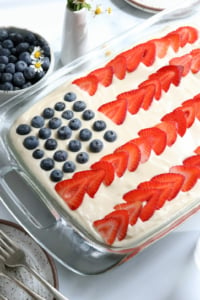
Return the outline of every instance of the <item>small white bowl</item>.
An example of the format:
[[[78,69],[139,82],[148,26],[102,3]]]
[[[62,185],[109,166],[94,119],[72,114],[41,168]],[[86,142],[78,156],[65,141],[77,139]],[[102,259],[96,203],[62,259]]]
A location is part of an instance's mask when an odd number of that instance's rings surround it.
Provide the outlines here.
[[[0,30],[4,29],[9,31],[10,32],[21,33],[22,35],[30,32],[32,33],[41,40],[45,41],[48,46],[49,46],[50,50],[50,64],[48,69],[43,77],[30,86],[29,87],[21,88],[17,90],[12,90],[7,91],[0,89],[0,106],[8,100],[15,96],[20,94],[22,92],[28,91],[37,87],[44,82],[49,74],[52,73],[52,72],[54,68],[54,57],[53,52],[49,43],[46,39],[39,34],[30,30],[23,28],[19,28],[12,26],[8,27],[0,27]]]

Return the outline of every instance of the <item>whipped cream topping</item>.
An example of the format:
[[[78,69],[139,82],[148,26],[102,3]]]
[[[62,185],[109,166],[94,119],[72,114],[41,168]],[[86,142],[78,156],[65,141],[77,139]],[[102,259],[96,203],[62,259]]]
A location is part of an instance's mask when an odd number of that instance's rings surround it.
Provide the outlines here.
[[[47,107],[54,107],[55,103],[62,100],[65,93],[69,91],[77,93],[77,98],[87,102],[87,108],[95,111],[95,118],[103,120],[106,122],[108,128],[116,131],[118,137],[116,141],[112,143],[107,143],[100,153],[89,153],[90,158],[87,163],[78,165],[77,171],[88,170],[93,163],[97,161],[103,156],[111,153],[121,145],[134,138],[138,137],[137,133],[141,129],[153,126],[159,123],[161,118],[166,114],[181,105],[185,100],[190,99],[199,93],[199,88],[200,72],[195,74],[190,73],[181,79],[179,86],[171,85],[167,93],[162,90],[162,98],[158,101],[154,100],[148,112],[142,109],[135,116],[128,113],[125,122],[121,125],[116,125],[108,118],[98,110],[99,106],[110,101],[115,100],[117,95],[126,91],[137,88],[139,84],[147,79],[149,75],[153,73],[161,67],[168,64],[171,58],[185,54],[196,48],[200,48],[200,41],[199,39],[193,44],[188,44],[176,53],[169,47],[166,57],[161,59],[157,58],[152,66],[148,67],[142,64],[138,66],[137,70],[131,73],[127,73],[124,80],[120,80],[114,77],[112,83],[109,87],[104,87],[99,85],[98,89],[94,96],[89,96],[88,93],[82,90],[77,86],[68,82],[64,84],[32,106],[32,107],[16,120],[10,131],[9,138],[16,155],[28,171],[32,175],[39,186],[52,196],[53,200],[83,228],[92,236],[97,240],[102,241],[101,237],[92,225],[94,221],[102,218],[108,213],[113,211],[113,207],[117,204],[123,202],[123,195],[129,191],[137,187],[139,183],[150,179],[155,175],[168,172],[170,167],[176,165],[181,164],[185,158],[192,155],[194,150],[200,144],[198,139],[200,127],[199,121],[195,120],[194,124],[187,131],[182,139],[179,135],[173,147],[167,147],[161,155],[157,156],[152,152],[150,158],[146,163],[140,164],[135,172],[130,172],[127,170],[121,178],[116,177],[110,186],[101,185],[93,199],[85,194],[83,204],[77,209],[72,211],[56,192],[54,188],[55,184],[49,178],[50,171],[45,171],[40,168],[40,161],[32,159],[32,151],[26,149],[23,145],[24,136],[16,135],[16,129],[20,124],[29,123],[34,116],[39,114]],[[147,237],[164,224],[196,202],[200,184],[198,181],[194,188],[186,193],[180,192],[178,196],[172,201],[166,203],[160,210],[156,210],[154,214],[149,220],[144,222],[139,219],[133,227],[129,225],[126,237],[120,242],[116,240],[113,246],[127,248]],[[52,157],[52,151],[45,150],[45,157]],[[67,159],[71,160],[75,160],[75,155],[72,151]],[[83,121],[83,128],[90,128],[89,122]],[[63,141],[57,140],[59,149],[63,149]],[[31,134],[37,135],[38,129],[32,128]],[[74,175],[65,174],[63,179],[71,178]],[[40,148],[43,148],[45,141],[40,141]],[[93,138],[98,138],[98,133],[93,132]],[[60,162],[55,162],[55,168],[60,167]],[[162,37],[169,29],[158,34]],[[56,111],[54,116],[59,115]]]

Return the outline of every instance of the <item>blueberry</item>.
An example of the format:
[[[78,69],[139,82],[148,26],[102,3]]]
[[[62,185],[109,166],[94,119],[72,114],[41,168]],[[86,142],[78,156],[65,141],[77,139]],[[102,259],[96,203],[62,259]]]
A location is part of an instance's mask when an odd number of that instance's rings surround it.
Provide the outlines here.
[[[0,32],[0,41],[1,41],[5,40],[8,36],[8,31],[5,29],[1,29]]]
[[[54,139],[50,138],[48,139],[47,139],[44,145],[45,149],[50,150],[55,150],[57,146],[57,141]]]
[[[36,149],[35,151],[34,149],[33,155],[32,153],[33,158],[37,159],[41,159],[44,155],[44,151],[41,149]]]
[[[58,138],[62,140],[69,139],[71,137],[72,133],[71,129],[67,126],[61,126],[58,130],[57,132]]]
[[[4,55],[0,55],[0,63],[4,64],[8,64],[9,61],[8,57]]]
[[[14,85],[18,86],[18,87],[22,86],[25,82],[25,80],[24,76],[22,72],[16,72],[13,76],[13,81]]]
[[[99,120],[95,121],[93,125],[93,129],[96,131],[101,131],[105,129],[106,127],[106,123],[102,120]]]
[[[54,110],[53,109],[48,107],[49,108],[45,108],[42,114],[45,119],[49,119],[53,117],[54,115]]]
[[[68,149],[73,152],[76,152],[80,150],[81,148],[81,142],[78,140],[71,140],[68,145]]]
[[[1,77],[1,81],[4,82],[11,82],[13,78],[13,75],[10,73],[3,73]]]
[[[85,128],[81,130],[79,134],[79,138],[83,141],[87,141],[90,140],[91,136],[92,138],[92,133],[89,129]]]
[[[12,63],[16,63],[17,59],[18,58],[14,55],[10,55],[9,58],[9,62]]]
[[[14,90],[13,84],[10,82],[7,82],[3,83],[0,87],[0,89],[6,91],[10,91]]]
[[[55,160],[59,162],[62,162],[66,160],[68,155],[67,156],[67,152],[63,150],[59,150],[55,152],[53,157],[54,159]]]
[[[79,112],[83,111],[86,107],[86,103],[83,101],[79,100],[79,101],[74,102],[73,106],[73,110],[77,112]]]
[[[44,127],[40,129],[38,134],[39,138],[44,139],[48,139],[51,135],[51,129],[49,128]]]
[[[54,182],[59,182],[63,177],[63,172],[60,170],[55,169],[55,170],[52,171],[50,175],[50,179]]]
[[[9,38],[15,43],[13,44],[18,44],[24,41],[23,35],[20,33],[15,32],[11,32],[10,34],[9,32]]]
[[[85,110],[82,115],[82,118],[87,121],[93,119],[95,115],[93,111],[89,109],[87,110]]]
[[[75,118],[71,120],[70,119],[69,126],[72,130],[78,130],[81,126],[81,121],[79,119]]]
[[[46,158],[42,160],[40,164],[40,167],[44,170],[48,171],[53,169],[54,167],[54,160],[50,158]]]
[[[25,135],[29,133],[30,133],[31,129],[31,127],[27,124],[21,124],[17,127],[16,132],[21,135]]]
[[[44,57],[42,65],[43,70],[46,71],[48,70],[50,65],[50,61],[49,57]]]
[[[25,138],[23,143],[24,147],[30,150],[34,149],[39,145],[39,141],[38,140],[35,136],[29,136]]]
[[[19,60],[23,61],[27,64],[30,65],[32,63],[30,53],[26,51],[21,53],[20,52],[19,59]]]
[[[75,163],[72,161],[66,161],[63,165],[63,172],[70,173],[74,172],[76,168]]]
[[[21,72],[23,72],[27,67],[27,63],[24,61],[20,60],[18,61],[17,61],[15,65],[16,71]]]
[[[65,103],[61,102],[57,102],[54,107],[56,111],[63,111],[65,108]]]
[[[44,46],[43,44],[43,48],[42,46],[44,53],[44,55],[50,57],[50,53],[51,55],[50,51],[50,47],[46,44]]]
[[[4,63],[0,63],[0,73],[3,73],[6,67],[6,66]]]
[[[14,47],[14,45],[12,41],[13,40],[7,39],[6,39],[2,42],[2,46],[5,48],[10,49]]]
[[[30,45],[28,45],[30,44],[26,42],[23,42],[19,43],[16,47],[16,49],[17,53],[21,53],[27,51]]]
[[[71,92],[66,93],[64,96],[64,100],[66,101],[71,102],[77,99],[75,98],[77,97],[75,93]]]
[[[4,56],[9,57],[11,53],[10,49],[2,48],[0,50],[0,56]]]
[[[36,72],[35,76],[35,80],[38,81],[42,78],[44,77],[45,73],[44,71],[39,71],[41,72]]]
[[[9,63],[6,65],[5,72],[13,74],[15,73],[15,64],[13,63]]]
[[[21,88],[23,89],[26,88],[30,87],[32,84],[31,82],[25,82],[27,83],[23,84]]]
[[[104,139],[109,142],[112,142],[116,140],[117,136],[116,132],[112,130],[107,130],[109,131],[106,131],[104,135]]]
[[[103,149],[103,145],[102,141],[98,139],[94,139],[93,142],[92,140],[89,146],[90,151],[94,153],[98,153],[99,152]]]
[[[62,116],[63,118],[68,120],[72,119],[74,115],[73,111],[69,110],[65,110],[62,114]]]
[[[42,116],[38,115],[36,116],[34,116],[31,121],[31,125],[36,128],[41,128],[44,124],[44,118]]]
[[[27,33],[24,37],[24,41],[25,41],[31,44],[35,42],[36,40],[36,36],[31,32],[27,32]]]
[[[88,162],[89,158],[89,156],[87,152],[80,152],[76,157],[76,161],[79,163],[83,164],[87,162]]]
[[[49,127],[52,129],[58,129],[56,128],[60,127],[61,123],[62,123],[60,119],[56,117],[54,117],[50,120],[49,121]]]
[[[28,68],[25,68],[24,72],[23,72],[25,79],[30,80],[32,80],[35,76],[35,72],[34,68],[30,67],[26,67]]]

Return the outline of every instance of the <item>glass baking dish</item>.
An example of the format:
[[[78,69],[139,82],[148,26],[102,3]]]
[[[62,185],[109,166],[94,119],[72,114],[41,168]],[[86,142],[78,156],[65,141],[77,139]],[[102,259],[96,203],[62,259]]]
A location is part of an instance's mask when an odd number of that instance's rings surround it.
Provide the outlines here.
[[[93,69],[104,64],[118,53],[127,49],[137,42],[147,39],[166,27],[163,17],[171,16],[175,10],[171,9],[157,14],[140,25],[131,29],[122,35],[108,42],[52,74],[41,86],[31,91],[23,92],[19,95],[10,99],[4,104],[0,106],[0,171],[1,201],[8,209],[16,219],[29,233],[35,240],[63,265],[75,272],[89,275],[101,273],[109,269],[126,261],[146,247],[163,236],[191,215],[200,209],[200,202],[198,197],[184,208],[170,218],[166,220],[142,237],[138,239],[128,247],[109,247],[95,240],[77,224],[75,224],[68,214],[48,195],[37,185],[14,153],[12,147],[9,142],[8,135],[9,130],[15,120],[25,111],[31,106],[65,82],[79,76],[89,69]],[[183,25],[188,22],[197,23],[200,10],[197,6],[192,16],[178,21],[168,21],[166,25],[175,26]]]

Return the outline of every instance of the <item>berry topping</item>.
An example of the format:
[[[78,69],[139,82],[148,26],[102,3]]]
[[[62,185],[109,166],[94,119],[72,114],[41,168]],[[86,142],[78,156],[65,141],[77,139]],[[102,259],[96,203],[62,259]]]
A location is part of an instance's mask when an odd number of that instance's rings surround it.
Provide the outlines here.
[[[59,182],[62,178],[63,176],[63,172],[60,170],[55,169],[55,170],[52,171],[50,175],[50,179],[54,182]]]
[[[78,153],[76,157],[76,161],[81,164],[83,164],[87,162],[88,162],[89,158],[89,156],[87,152],[81,152],[79,153]]]
[[[78,130],[81,126],[81,121],[79,119],[75,118],[71,120],[70,120],[69,124],[68,124],[71,129],[74,130]]]
[[[104,139],[109,142],[113,142],[117,139],[117,135],[115,131],[111,130],[107,130],[109,131],[106,131],[104,135]]]
[[[61,102],[57,102],[54,107],[56,111],[63,111],[65,108],[65,103]]]
[[[67,156],[67,152],[63,150],[59,150],[55,152],[53,157],[54,159],[55,160],[59,162],[62,162],[66,160],[68,155]]]
[[[57,146],[57,141],[54,139],[50,138],[48,139],[47,139],[44,145],[45,149],[50,150],[55,150]]]
[[[49,121],[49,127],[52,129],[58,129],[56,128],[60,127],[61,123],[62,123],[60,118],[56,117],[54,117],[50,120]]]
[[[92,133],[89,129],[85,128],[81,130],[79,134],[79,136],[80,140],[85,141],[91,140],[89,139],[92,137]]]
[[[103,148],[103,144],[101,140],[97,139],[95,139],[92,141],[91,142],[89,146],[90,151],[96,153],[100,152]]]
[[[88,121],[94,118],[95,114],[92,110],[88,109],[89,110],[85,110],[82,115],[83,120]]]
[[[95,121],[93,125],[93,129],[96,131],[103,131],[106,127],[106,123],[102,120],[98,120],[96,121]]]
[[[54,115],[54,110],[53,109],[48,107],[49,108],[45,108],[42,114],[45,119],[51,119]]]
[[[16,72],[13,76],[13,84],[17,86],[18,87],[22,87],[23,85],[23,83],[24,85],[26,81],[22,72]]]
[[[69,110],[65,110],[62,114],[62,118],[67,119],[65,120],[69,120],[72,119],[74,115],[73,111]]]
[[[70,138],[72,134],[72,130],[67,126],[63,125],[65,126],[61,126],[58,130],[57,132],[58,138],[63,140],[68,139]]]
[[[79,101],[74,102],[73,106],[73,110],[77,112],[82,112],[86,107],[86,103],[83,101],[79,100]]]
[[[29,136],[25,138],[23,143],[24,147],[30,150],[34,149],[39,145],[39,141],[38,140],[35,136]]]
[[[44,118],[41,116],[36,116],[32,118],[31,122],[31,126],[32,126],[36,128],[42,128],[40,127],[44,126]]]
[[[33,158],[37,159],[41,159],[44,155],[44,151],[41,149],[36,149],[35,151],[34,149],[33,155],[32,153]]]
[[[81,148],[81,142],[78,140],[71,140],[68,145],[68,149],[73,152],[76,152],[80,150]]]
[[[44,139],[48,139],[51,135],[51,129],[50,128],[46,128],[44,127],[40,129],[38,133],[39,138]]]
[[[69,92],[64,95],[64,100],[70,102],[75,101],[77,97],[75,93],[71,92]]]
[[[42,160],[40,164],[40,166],[43,170],[48,171],[53,169],[54,167],[54,160],[50,158],[46,158]]]
[[[82,89],[86,91],[90,96],[94,95],[97,89],[98,84],[98,80],[97,80],[96,76],[92,75],[87,75],[89,76],[82,77],[77,79],[72,82],[72,83],[77,85]]]
[[[25,135],[29,133],[30,133],[31,129],[31,127],[27,124],[21,124],[17,127],[16,132],[21,135]]]
[[[75,171],[76,167],[74,162],[72,161],[66,161],[63,165],[63,172],[67,173],[71,173]]]

